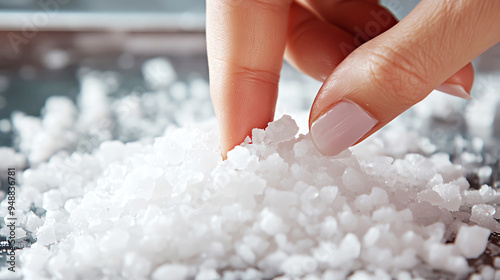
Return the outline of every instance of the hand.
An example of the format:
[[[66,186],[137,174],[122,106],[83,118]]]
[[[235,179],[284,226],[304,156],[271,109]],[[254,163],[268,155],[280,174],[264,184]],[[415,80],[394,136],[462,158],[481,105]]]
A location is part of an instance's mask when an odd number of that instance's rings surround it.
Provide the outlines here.
[[[392,15],[374,0],[257,0],[207,0],[207,47],[209,63],[211,93],[220,129],[223,155],[250,135],[253,128],[265,128],[273,118],[277,96],[278,82],[284,55],[290,63],[305,73],[324,82],[312,106],[309,123],[313,140],[319,151],[326,155],[334,155],[366,138],[403,112],[423,99],[436,87],[453,95],[468,98],[473,83],[473,70],[470,61],[500,40],[500,0],[423,0],[408,16],[398,23]]]

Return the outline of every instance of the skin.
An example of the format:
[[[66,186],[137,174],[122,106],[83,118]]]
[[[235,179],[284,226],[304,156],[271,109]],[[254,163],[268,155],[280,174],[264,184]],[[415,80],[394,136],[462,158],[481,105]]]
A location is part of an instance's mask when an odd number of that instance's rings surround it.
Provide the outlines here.
[[[311,108],[310,125],[341,100],[345,99],[355,102],[377,119],[378,123],[372,130],[362,137],[361,141],[385,125],[400,114],[423,99],[435,88],[444,82],[462,86],[469,94],[472,87],[474,74],[470,61],[489,48],[500,41],[500,0],[423,0],[409,15],[399,22],[375,0],[207,0],[207,47],[210,77],[211,94],[221,134],[221,147],[223,156],[250,135],[253,128],[265,128],[273,119],[277,96],[280,70],[284,59],[304,73],[324,83]]]

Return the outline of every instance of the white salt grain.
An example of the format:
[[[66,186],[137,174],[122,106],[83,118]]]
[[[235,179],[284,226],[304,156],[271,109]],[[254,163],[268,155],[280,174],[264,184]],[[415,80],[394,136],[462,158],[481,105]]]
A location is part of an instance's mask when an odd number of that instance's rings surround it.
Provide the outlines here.
[[[47,210],[55,210],[61,208],[63,205],[63,197],[61,191],[57,190],[51,190],[43,194],[43,208]]]
[[[136,253],[127,253],[124,257],[124,269],[123,274],[124,272],[125,277],[129,278],[138,279],[143,278],[149,275],[151,271],[151,262],[146,258]]]
[[[490,230],[482,227],[476,226],[467,227],[469,226],[464,226],[460,228],[460,229],[456,238],[455,243],[464,257],[469,258],[476,258],[483,253],[486,247],[490,233]]]
[[[334,201],[337,196],[338,192],[338,187],[334,186],[327,186],[320,189],[320,199],[322,200],[329,205],[330,205],[335,202]]]
[[[433,190],[438,193],[441,198],[443,201],[443,203],[439,205],[441,209],[442,208],[448,209],[450,211],[457,211],[459,208],[461,204],[461,200],[462,198],[460,192],[460,187],[456,185],[452,184],[440,184],[438,185],[433,187]]]
[[[282,232],[286,231],[286,227],[283,223],[282,219],[278,216],[268,209],[267,208],[263,210],[261,214],[260,229],[269,235],[275,235]]]
[[[47,245],[55,243],[57,241],[55,233],[55,227],[54,229],[55,220],[53,219],[48,219],[44,222],[43,226],[37,228],[36,233],[37,243],[43,245]]]
[[[29,231],[34,232],[36,229],[44,224],[44,222],[37,216],[31,211],[27,214],[26,219],[26,229]]]
[[[366,181],[366,177],[358,171],[352,168],[347,168],[344,173],[342,177],[342,180],[348,189],[353,191],[357,193],[365,193],[369,190],[368,189]]]
[[[380,229],[376,227],[371,227],[366,233],[363,238],[363,244],[368,247],[374,246],[379,239],[381,234],[380,231]]]
[[[178,264],[165,264],[155,269],[155,270],[152,274],[152,279],[157,280],[169,279],[174,280],[183,280],[187,278],[188,276],[189,270],[186,266]]]
[[[217,280],[222,278],[220,276],[215,270],[211,269],[209,270],[203,270],[198,273],[195,278],[195,280]]]
[[[318,265],[316,260],[310,256],[302,255],[292,255],[285,260],[281,265],[281,270],[288,275],[297,277],[298,276],[302,276],[308,273],[314,272],[317,268]]]
[[[242,245],[236,246],[236,251],[241,258],[247,263],[250,264],[250,265],[254,263],[256,258],[255,254],[253,253],[250,247],[245,244],[240,244]]]
[[[163,58],[155,58],[145,62],[142,68],[142,72],[147,85],[153,89],[157,89],[166,87],[173,83],[176,79],[176,73],[171,64],[167,59]]]
[[[494,279],[495,275],[495,269],[490,266],[483,266],[481,269],[481,275],[482,279]]]

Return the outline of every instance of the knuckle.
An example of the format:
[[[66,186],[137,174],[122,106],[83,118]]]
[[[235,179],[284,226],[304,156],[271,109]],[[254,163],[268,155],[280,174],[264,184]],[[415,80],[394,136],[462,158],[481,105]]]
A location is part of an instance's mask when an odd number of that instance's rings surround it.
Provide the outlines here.
[[[422,74],[425,69],[418,59],[413,59],[414,55],[397,52],[389,48],[368,50],[369,78],[372,84],[380,89],[385,93],[384,97],[391,103],[396,102],[405,107],[409,107],[421,101],[424,97],[420,92],[425,89],[426,79]]]
[[[253,67],[246,66],[234,61],[225,58],[221,58],[210,56],[209,59],[212,63],[216,63],[227,69],[233,69],[229,72],[231,72],[237,80],[242,81],[243,84],[247,85],[264,84],[273,85],[277,85],[279,81],[280,77],[280,68],[273,68],[265,69]]]
[[[297,43],[303,40],[304,36],[308,34],[314,26],[313,25],[316,19],[309,17],[308,17],[295,24],[289,31],[289,38],[288,40],[293,43]]]
[[[242,67],[235,73],[237,77],[242,79],[242,81],[245,81],[245,84],[253,85],[258,84],[262,84],[277,85],[280,77],[279,73],[270,70],[254,69],[246,67]]]
[[[264,10],[277,11],[281,11],[285,8],[291,4],[292,0],[222,0],[225,6],[230,7],[234,9],[239,9],[244,8],[249,6],[254,6],[260,9]],[[213,0],[216,1],[218,0]]]
[[[276,11],[280,11],[284,8],[289,8],[287,7],[291,4],[292,0],[251,0],[254,4],[259,6],[260,8],[270,10]],[[249,0],[245,0],[243,1],[247,1]]]

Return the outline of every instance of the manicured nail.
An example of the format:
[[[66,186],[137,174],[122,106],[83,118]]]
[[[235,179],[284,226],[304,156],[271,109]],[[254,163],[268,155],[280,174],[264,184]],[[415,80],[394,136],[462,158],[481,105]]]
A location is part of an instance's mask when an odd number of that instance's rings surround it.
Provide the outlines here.
[[[349,101],[341,101],[335,105],[332,109],[317,119],[311,126],[311,132],[313,141],[319,152],[326,156],[333,156],[338,154],[351,146],[355,143],[376,125],[377,121],[358,105]]]
[[[472,98],[468,92],[460,85],[456,84],[444,83],[439,86],[435,89],[442,92],[461,98],[468,100],[471,100]]]

